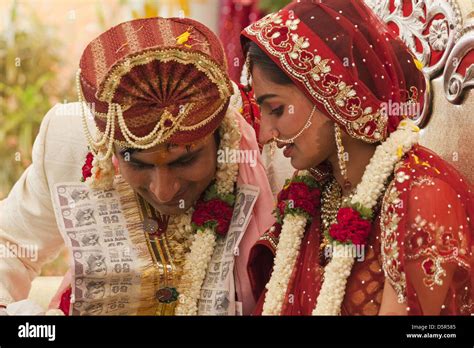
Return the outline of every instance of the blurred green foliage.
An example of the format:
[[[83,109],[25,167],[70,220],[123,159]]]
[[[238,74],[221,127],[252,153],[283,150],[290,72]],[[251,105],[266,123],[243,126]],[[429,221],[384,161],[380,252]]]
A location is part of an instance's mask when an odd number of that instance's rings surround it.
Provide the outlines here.
[[[66,99],[71,100],[73,95],[72,80],[64,90],[59,90],[58,76],[59,66],[61,62],[61,44],[54,34],[52,28],[45,26],[35,14],[33,10],[20,14],[18,4],[14,2],[9,13],[9,20],[4,31],[0,33],[0,145],[0,199],[4,198],[24,170],[31,162],[31,149],[42,119],[46,113],[56,102]],[[28,15],[28,28],[20,27],[19,20],[20,16]]]
[[[277,11],[281,9],[291,2],[291,0],[260,0],[258,5],[260,9],[266,13],[272,13]]]

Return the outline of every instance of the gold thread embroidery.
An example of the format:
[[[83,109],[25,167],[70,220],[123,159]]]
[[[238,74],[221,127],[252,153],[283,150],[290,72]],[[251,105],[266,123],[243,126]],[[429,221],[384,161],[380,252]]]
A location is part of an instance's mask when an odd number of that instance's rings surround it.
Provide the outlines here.
[[[127,225],[128,231],[138,257],[141,272],[140,301],[137,312],[138,315],[152,315],[156,313],[157,302],[155,299],[155,288],[159,278],[157,270],[149,251],[143,227],[143,217],[139,208],[135,193],[128,183],[120,176],[116,176],[115,187],[120,196],[120,199]]]
[[[375,143],[386,137],[386,126],[388,119],[382,114],[380,109],[373,113],[371,107],[362,108],[360,99],[352,88],[338,77],[330,74],[329,59],[322,59],[320,55],[316,55],[304,49],[310,46],[308,39],[291,32],[296,30],[300,21],[291,14],[292,18],[284,23],[280,13],[275,13],[266,16],[245,29],[246,33],[254,38],[267,49],[269,53],[278,59],[282,67],[294,78],[302,82],[308,91],[325,107],[327,111],[344,125],[350,135],[370,143]],[[369,122],[373,122],[376,128],[373,132],[373,138],[369,136],[370,128]],[[298,66],[302,71],[306,68],[312,68],[302,73],[287,62],[291,60],[294,66]],[[321,82],[325,89],[321,89],[315,82]],[[272,46],[272,42],[278,46],[278,51]],[[347,115],[347,119],[341,116],[341,112]],[[343,111],[344,106],[348,112]]]
[[[392,180],[388,187],[383,199],[380,222],[380,226],[381,232],[380,236],[381,240],[381,249],[382,265],[385,275],[397,294],[399,304],[406,302],[406,277],[405,273],[401,268],[399,260],[399,247],[397,239],[398,224],[402,218],[396,213],[396,208],[400,203],[399,193],[395,184],[395,180]]]
[[[259,238],[259,241],[267,241],[271,244],[272,248],[273,248],[276,250],[278,243],[278,238],[274,236],[268,232]]]
[[[168,46],[172,46],[175,44],[174,40],[174,36],[171,27],[170,22],[167,20],[159,20],[158,18],[157,23],[158,21],[159,32],[162,33],[162,39],[165,45]]]
[[[432,177],[428,176],[420,176],[416,178],[410,183],[410,189],[414,186],[434,186],[435,184]]]
[[[105,52],[102,43],[99,38],[91,42],[91,47],[92,59],[94,63],[94,68],[96,80],[96,83],[98,86],[103,76],[106,74],[107,70],[105,56]]]
[[[126,44],[128,45],[129,49],[131,52],[135,52],[139,50],[140,46],[139,45],[139,40],[137,34],[135,33],[137,32],[142,28],[140,28],[136,31],[133,28],[131,22],[126,22],[128,23],[124,23],[121,27],[123,29],[125,36],[127,40]]]
[[[157,49],[148,51],[126,58],[112,68],[107,77],[98,89],[99,100],[106,102],[111,103],[113,98],[114,93],[120,83],[121,77],[128,73],[134,67],[147,64],[154,60],[158,60],[162,62],[168,62],[173,61],[182,64],[193,64],[196,68],[207,76],[209,80],[217,86],[219,93],[221,99],[226,101],[232,94],[232,87],[227,76],[226,72],[221,69],[217,64],[200,52],[190,52],[182,49],[171,48]]]
[[[466,243],[463,239],[459,240],[454,237],[452,232],[444,226],[440,225],[436,222],[430,222],[422,217],[418,214],[408,230],[407,241],[407,247],[408,251],[406,256],[408,260],[416,260],[420,258],[424,258],[421,265],[425,276],[423,280],[424,284],[428,287],[435,285],[443,285],[442,277],[447,275],[442,264],[448,262],[454,262],[467,270],[471,269],[469,263],[463,259],[467,253],[467,248]]]

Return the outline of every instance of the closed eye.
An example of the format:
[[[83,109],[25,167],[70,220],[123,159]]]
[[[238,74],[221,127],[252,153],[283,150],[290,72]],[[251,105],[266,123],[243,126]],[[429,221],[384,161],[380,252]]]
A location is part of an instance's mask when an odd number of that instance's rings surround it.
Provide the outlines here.
[[[132,161],[130,161],[128,162],[131,167],[138,170],[143,170],[150,169],[154,167],[153,165],[138,162]]]
[[[278,107],[273,109],[270,111],[270,115],[272,115],[278,117],[282,115],[284,110],[284,106],[282,105]]]
[[[169,162],[169,166],[174,167],[185,167],[191,165],[196,161],[198,156],[196,154],[195,156],[184,158],[174,162],[170,163]],[[132,160],[128,162],[130,166],[134,169],[139,170],[146,170],[154,168],[154,165],[152,165]]]
[[[171,166],[176,167],[185,167],[189,165],[191,165],[196,161],[197,157],[198,156],[193,156],[188,158],[180,160],[171,164]]]

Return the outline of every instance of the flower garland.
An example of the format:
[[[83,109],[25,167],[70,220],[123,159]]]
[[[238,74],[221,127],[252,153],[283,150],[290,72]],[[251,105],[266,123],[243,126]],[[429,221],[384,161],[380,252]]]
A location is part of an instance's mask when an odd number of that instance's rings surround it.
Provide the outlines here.
[[[171,233],[167,237],[167,238],[172,255],[173,263],[177,268],[177,269],[182,271],[186,256],[194,240],[194,231],[192,227],[192,216],[194,212],[194,208],[190,208],[186,213],[170,217],[168,228]]]
[[[218,162],[215,182],[210,186],[196,204],[194,210],[190,209],[185,213],[173,218],[171,228],[177,233],[175,247],[171,246],[175,255],[178,260],[177,264],[183,263],[183,270],[181,278],[177,287],[179,292],[179,299],[175,311],[175,315],[196,315],[198,311],[198,303],[201,289],[216,242],[216,235],[226,235],[231,220],[235,198],[234,191],[238,173],[238,163]],[[241,135],[234,113],[235,109],[229,108],[219,129],[221,139],[219,149],[229,149],[233,151],[238,150],[240,145]],[[90,182],[94,188],[99,188],[104,172],[107,176],[114,172],[112,160],[110,162],[111,168],[102,169],[100,165],[110,161],[98,161],[91,152],[86,155],[86,162],[82,169],[83,179],[86,183]],[[186,238],[191,231],[197,231],[191,238]],[[191,250],[183,255],[186,249]]]
[[[115,169],[112,160],[103,161],[99,160],[94,156],[92,152],[88,152],[86,156],[86,161],[82,168],[82,176],[81,181],[87,183],[89,187],[97,189],[110,189],[111,185],[113,182],[115,175]]]
[[[396,131],[391,134],[387,140],[377,147],[348,206],[342,208],[338,211],[337,223],[331,225],[326,235],[333,247],[333,257],[325,268],[323,282],[312,315],[339,315],[347,281],[354,263],[354,258],[343,251],[347,246],[365,244],[370,231],[374,208],[378,199],[384,190],[386,182],[393,171],[396,163],[418,142],[419,130],[412,121],[407,119],[400,122]],[[288,284],[297,256],[305,230],[305,226],[301,226],[302,219],[295,219],[285,211],[280,239],[276,252],[275,258],[274,269],[267,287],[268,291],[265,300],[263,311],[263,315],[280,315]],[[283,263],[292,266],[282,270],[279,265]],[[305,218],[305,214],[300,214],[300,217]]]
[[[277,247],[273,270],[270,280],[266,286],[267,292],[263,308],[263,315],[279,315],[282,307],[291,274],[295,264],[297,256],[305,230],[306,225],[316,213],[319,207],[320,201],[320,189],[317,182],[308,171],[300,171],[291,180],[287,180],[285,186],[278,196],[278,202],[275,211],[277,220],[275,228],[281,228],[279,240]]]
[[[187,254],[183,269],[183,275],[178,289],[180,293],[179,302],[174,312],[178,315],[196,315],[198,311],[198,302],[201,288],[205,278],[208,265],[212,256],[216,242],[216,234],[223,235],[227,233],[232,215],[235,198],[234,191],[238,173],[238,163],[218,162],[218,168],[216,174],[216,182],[206,192],[203,199],[198,202],[192,218],[192,224],[196,231],[195,238],[191,246],[191,251]],[[221,142],[219,148],[237,150],[240,145],[241,134],[233,114],[234,109],[230,108],[226,115],[220,128]]]

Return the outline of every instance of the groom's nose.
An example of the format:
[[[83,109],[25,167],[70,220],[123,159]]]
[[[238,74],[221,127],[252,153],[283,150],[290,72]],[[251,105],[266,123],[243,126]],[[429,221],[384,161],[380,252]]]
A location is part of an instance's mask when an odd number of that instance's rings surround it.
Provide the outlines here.
[[[165,167],[166,168],[156,168],[154,171],[152,180],[151,180],[149,188],[156,198],[157,202],[160,204],[165,204],[171,201],[179,191],[181,187],[174,173],[170,169]]]

